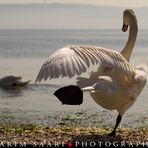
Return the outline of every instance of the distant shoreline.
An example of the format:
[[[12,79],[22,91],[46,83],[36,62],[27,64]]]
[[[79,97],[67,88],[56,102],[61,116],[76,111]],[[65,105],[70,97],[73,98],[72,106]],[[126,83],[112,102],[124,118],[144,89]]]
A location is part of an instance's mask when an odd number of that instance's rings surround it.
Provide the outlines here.
[[[0,28],[0,31],[49,31],[47,30],[52,31],[119,31],[120,33],[121,29],[121,28],[112,29],[106,28],[101,29],[99,28],[93,28],[95,29],[91,28]],[[148,29],[140,29],[139,32],[148,31]]]

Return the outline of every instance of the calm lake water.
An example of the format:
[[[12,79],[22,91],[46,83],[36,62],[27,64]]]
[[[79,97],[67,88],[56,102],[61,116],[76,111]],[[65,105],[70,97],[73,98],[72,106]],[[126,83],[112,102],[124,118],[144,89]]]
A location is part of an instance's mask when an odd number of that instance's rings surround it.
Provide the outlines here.
[[[24,80],[31,80],[30,84],[24,88],[9,90],[0,89],[0,122],[3,123],[15,122],[45,124],[50,124],[52,121],[53,114],[60,115],[77,114],[77,112],[82,112],[88,114],[92,117],[94,113],[98,115],[97,119],[102,118],[109,120],[104,120],[105,124],[113,124],[112,120],[116,117],[116,112],[110,111],[104,109],[98,105],[90,98],[89,94],[84,94],[84,100],[83,104],[79,106],[75,106],[61,105],[61,102],[53,95],[54,91],[60,87],[72,84],[75,84],[75,78],[69,79],[65,78],[63,79],[49,80],[45,82],[35,84],[34,83],[41,66],[51,53],[64,46],[72,44],[86,44],[105,47],[121,51],[125,45],[128,36],[128,32],[123,34],[120,30],[0,30],[0,78],[5,76],[12,75],[22,76]],[[144,89],[134,105],[127,111],[121,125],[127,124],[132,127],[134,121],[136,126],[141,125],[148,125],[148,106],[148,90],[148,85],[146,85]],[[141,30],[138,34],[138,38],[131,58],[131,62],[134,66],[142,62],[148,63],[148,30]]]

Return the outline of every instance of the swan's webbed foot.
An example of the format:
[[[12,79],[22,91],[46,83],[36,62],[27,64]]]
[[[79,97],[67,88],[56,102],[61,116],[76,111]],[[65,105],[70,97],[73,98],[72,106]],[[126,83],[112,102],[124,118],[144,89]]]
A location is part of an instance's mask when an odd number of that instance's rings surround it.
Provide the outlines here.
[[[73,85],[68,85],[70,86],[66,86],[59,89],[54,92],[54,95],[63,103],[61,104],[72,105],[78,105],[82,104],[83,100],[83,93],[81,89],[77,86]]]
[[[108,136],[116,136],[116,131],[113,130],[113,131],[108,134]]]

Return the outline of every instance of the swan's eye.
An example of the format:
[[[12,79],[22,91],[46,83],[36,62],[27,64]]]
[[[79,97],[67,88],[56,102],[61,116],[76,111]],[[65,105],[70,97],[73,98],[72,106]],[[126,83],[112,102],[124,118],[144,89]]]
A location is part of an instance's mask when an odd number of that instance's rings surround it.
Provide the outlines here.
[[[126,32],[128,28],[128,25],[124,24],[123,23],[122,30],[124,32]]]

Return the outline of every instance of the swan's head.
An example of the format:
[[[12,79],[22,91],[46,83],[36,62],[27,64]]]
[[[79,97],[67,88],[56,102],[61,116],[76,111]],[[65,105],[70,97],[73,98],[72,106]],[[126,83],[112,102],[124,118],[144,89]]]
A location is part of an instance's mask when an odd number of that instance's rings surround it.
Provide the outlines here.
[[[136,17],[134,11],[131,9],[126,9],[125,11],[124,9],[123,16],[123,23],[122,30],[123,32],[127,31],[129,24],[130,26],[133,22],[134,21],[137,23]]]

